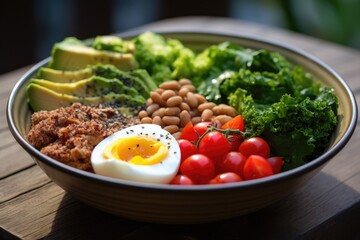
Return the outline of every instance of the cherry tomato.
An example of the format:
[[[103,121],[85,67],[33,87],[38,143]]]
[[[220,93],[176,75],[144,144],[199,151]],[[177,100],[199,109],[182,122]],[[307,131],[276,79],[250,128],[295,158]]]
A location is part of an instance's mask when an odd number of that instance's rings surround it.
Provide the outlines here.
[[[242,181],[242,179],[238,174],[231,172],[226,172],[228,173],[223,173],[216,176],[216,177],[211,180],[210,180],[209,184],[222,184],[227,183],[238,182]]]
[[[195,123],[194,128],[195,132],[197,132],[199,136],[202,136],[208,129],[211,125],[213,123],[209,122],[200,122],[196,124]]]
[[[211,132],[210,132],[204,136],[200,142],[199,147],[199,153],[203,154],[209,157],[215,161],[218,159],[222,158],[224,156],[228,153],[230,148],[230,144],[228,140],[225,136],[225,135],[219,132],[215,131]]]
[[[182,162],[187,158],[192,155],[198,153],[198,151],[197,147],[188,140],[184,139],[179,139],[177,141],[179,145],[181,153],[181,162]]]
[[[212,160],[208,157],[202,154],[194,154],[196,155],[192,155],[186,159],[181,163],[180,168],[181,174],[185,175],[191,179],[196,183],[203,184],[208,183],[210,179],[214,176],[215,172],[215,166]]]
[[[170,184],[177,185],[193,185],[193,181],[188,177],[184,175],[178,175],[173,178],[173,179],[170,183]]]
[[[271,166],[274,174],[280,173],[283,165],[284,163],[284,161],[282,157],[271,157],[267,159],[267,160]]]
[[[247,180],[256,179],[265,177],[273,175],[273,171],[271,166],[268,161],[264,157],[257,155],[250,155],[246,161],[244,166],[243,173],[244,179]]]
[[[241,115],[238,115],[231,120],[225,123],[221,128],[224,129],[228,129],[228,128],[230,129],[244,131],[244,121]]]
[[[240,144],[239,151],[240,152],[247,157],[248,157],[251,155],[259,155],[265,158],[269,158],[270,156],[270,148],[268,144],[263,138],[257,137],[254,137],[246,139]]]
[[[239,147],[242,142],[242,136],[237,134],[229,134],[228,139],[228,140],[230,144],[230,151],[238,151]]]
[[[194,125],[193,126],[192,122],[190,122],[186,124],[182,131],[180,135],[180,139],[184,139],[188,140],[193,143],[196,144],[200,136],[202,136],[207,130],[209,126],[213,123],[209,122],[200,122]]]
[[[185,126],[181,132],[180,137],[180,139],[185,139],[191,142],[196,143],[198,139],[198,135],[196,133],[194,129],[194,127],[191,121],[189,121]]]
[[[220,173],[228,172],[232,172],[237,174],[241,177],[243,177],[243,169],[247,158],[242,154],[238,152],[230,152],[226,154],[225,157],[220,160],[219,159],[216,163],[218,168],[218,170]]]
[[[241,115],[238,115],[231,120],[224,124],[221,128],[222,129],[227,129],[244,131],[244,121]],[[239,134],[230,134],[228,138],[230,143],[230,151],[238,151],[240,145],[242,141],[242,136]]]

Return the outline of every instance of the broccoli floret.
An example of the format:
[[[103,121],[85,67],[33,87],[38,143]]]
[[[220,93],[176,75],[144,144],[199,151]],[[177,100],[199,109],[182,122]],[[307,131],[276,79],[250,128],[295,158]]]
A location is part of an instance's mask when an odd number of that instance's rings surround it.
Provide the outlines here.
[[[145,32],[134,39],[135,49],[135,56],[140,65],[140,68],[146,69],[158,85],[164,81],[175,78],[188,77],[192,75],[192,60],[195,55],[190,49],[185,47],[180,41],[174,39],[166,38],[158,34],[150,32]]]
[[[92,45],[93,48],[99,50],[116,52],[123,53],[133,53],[134,51],[134,45],[132,41],[126,41],[119,37],[115,36],[97,36],[94,41]]]

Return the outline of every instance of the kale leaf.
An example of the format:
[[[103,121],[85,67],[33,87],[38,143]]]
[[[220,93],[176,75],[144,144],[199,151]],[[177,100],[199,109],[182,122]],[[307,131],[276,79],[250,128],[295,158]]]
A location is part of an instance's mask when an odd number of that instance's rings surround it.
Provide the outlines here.
[[[337,124],[337,98],[330,89],[316,85],[303,92],[315,92],[319,95],[313,99],[306,95],[300,96],[292,96],[289,94],[285,94],[281,97],[280,101],[272,104],[258,104],[247,91],[240,88],[229,96],[230,105],[234,106],[242,115],[246,124],[246,134],[249,136],[261,136],[265,138],[269,144],[274,155],[278,155],[285,158],[285,164],[284,169],[291,169],[311,160],[318,156],[325,150],[329,143],[329,140]]]

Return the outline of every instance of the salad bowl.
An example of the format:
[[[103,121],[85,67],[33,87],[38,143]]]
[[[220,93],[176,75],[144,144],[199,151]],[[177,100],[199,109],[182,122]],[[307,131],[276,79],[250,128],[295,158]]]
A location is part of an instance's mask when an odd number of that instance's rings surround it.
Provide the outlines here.
[[[258,37],[239,34],[231,35],[219,32],[184,32],[160,32],[163,36],[179,39],[186,46],[196,51],[224,41],[229,41],[247,47],[255,49],[264,49],[280,53],[292,62],[303,67],[308,72],[312,74],[317,81],[334,89],[339,102],[338,113],[338,125],[331,138],[329,147],[319,157],[299,167],[268,177],[260,179],[220,185],[205,185],[183,186],[166,185],[134,182],[106,177],[76,169],[61,163],[43,154],[28,143],[25,137],[30,127],[32,111],[26,103],[26,87],[30,80],[40,68],[48,63],[50,59],[46,59],[36,65],[21,78],[12,90],[7,107],[7,118],[9,127],[14,137],[18,142],[29,154],[50,179],[74,197],[88,205],[108,213],[135,220],[149,222],[178,224],[201,223],[216,221],[232,218],[253,212],[276,202],[292,193],[319,172],[336,154],[340,152],[349,140],[356,127],[357,115],[356,101],[350,89],[346,83],[337,73],[324,63],[309,54],[290,46]],[[119,36],[130,39],[140,33],[128,33]]]

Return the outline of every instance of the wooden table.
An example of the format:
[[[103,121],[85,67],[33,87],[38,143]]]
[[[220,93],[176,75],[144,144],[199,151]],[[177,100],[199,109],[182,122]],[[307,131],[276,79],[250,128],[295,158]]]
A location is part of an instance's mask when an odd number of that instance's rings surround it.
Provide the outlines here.
[[[0,185],[0,239],[37,239],[41,238],[48,239],[156,239],[161,237],[167,239],[237,239],[243,238],[290,239],[298,238],[325,239],[360,239],[359,219],[360,213],[360,132],[359,127],[345,148],[313,179],[290,196],[271,206],[252,214],[221,222],[197,225],[165,225],[136,222],[107,214],[87,206],[76,200],[51,181],[16,142],[7,128],[5,112],[7,99],[12,88],[20,77],[30,67],[26,67],[0,76]],[[335,69],[346,81],[355,93],[358,103],[360,98],[360,51],[286,31],[249,23],[219,18],[196,17],[173,19],[146,25],[141,29],[152,30],[217,29],[230,32],[240,32],[261,36],[291,44],[314,55]]]

